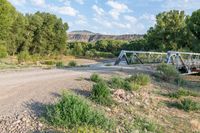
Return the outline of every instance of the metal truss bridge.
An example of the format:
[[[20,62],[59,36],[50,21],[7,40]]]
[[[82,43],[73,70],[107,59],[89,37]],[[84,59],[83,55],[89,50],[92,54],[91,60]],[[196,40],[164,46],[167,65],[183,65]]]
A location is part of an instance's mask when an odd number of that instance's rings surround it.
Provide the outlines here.
[[[115,65],[119,65],[121,61],[123,61],[125,58],[125,61],[128,65],[133,64],[138,64],[138,63],[142,64],[163,63],[161,62],[174,65],[181,73],[191,74],[194,73],[199,73],[200,71],[200,53],[179,52],[175,51],[168,51],[167,53],[157,52],[138,51],[128,51],[122,50],[120,54],[115,62]]]

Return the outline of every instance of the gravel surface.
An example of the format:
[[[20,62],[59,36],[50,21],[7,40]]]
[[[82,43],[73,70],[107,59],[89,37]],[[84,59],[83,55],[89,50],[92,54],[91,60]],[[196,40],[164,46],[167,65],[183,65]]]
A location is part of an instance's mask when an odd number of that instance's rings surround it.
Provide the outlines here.
[[[56,100],[56,99],[64,88],[72,89],[76,88],[80,89],[81,86],[78,83],[79,81],[75,79],[82,77],[88,77],[90,74],[90,72],[77,71],[60,69],[52,69],[48,70],[36,69],[36,70],[9,72],[1,72],[0,75],[0,133],[15,132],[24,132],[33,129],[35,130],[38,129],[38,123],[36,119],[33,119],[40,113],[40,109],[43,104],[52,102]]]

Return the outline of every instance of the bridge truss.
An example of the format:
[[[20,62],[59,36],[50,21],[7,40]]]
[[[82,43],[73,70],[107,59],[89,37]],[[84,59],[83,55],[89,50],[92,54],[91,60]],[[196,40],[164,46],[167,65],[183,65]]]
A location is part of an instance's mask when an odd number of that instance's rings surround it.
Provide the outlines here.
[[[136,64],[141,63],[139,64],[158,63],[165,63],[174,65],[181,73],[188,73],[186,74],[196,73],[200,72],[200,53],[179,52],[175,51],[169,51],[166,53],[160,52],[156,52],[138,51],[130,51],[122,50],[120,54],[115,62],[115,66],[116,65],[120,64],[121,60],[122,62],[124,58],[125,60],[125,61],[128,65],[132,64]]]

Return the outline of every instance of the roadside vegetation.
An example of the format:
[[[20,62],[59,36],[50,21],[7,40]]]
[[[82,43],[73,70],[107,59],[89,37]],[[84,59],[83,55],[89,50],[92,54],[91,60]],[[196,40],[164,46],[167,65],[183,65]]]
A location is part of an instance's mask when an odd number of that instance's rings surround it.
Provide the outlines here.
[[[107,118],[105,114],[97,109],[92,108],[91,103],[83,97],[76,95],[71,92],[63,92],[63,93],[60,99],[57,103],[52,105],[48,105],[46,108],[46,112],[44,116],[44,120],[49,124],[54,126],[57,127],[68,129],[74,129],[78,128],[78,130],[81,130],[80,127],[84,127],[86,126],[94,128],[95,130],[99,129],[108,130],[112,130],[113,125],[113,121],[111,119]]]

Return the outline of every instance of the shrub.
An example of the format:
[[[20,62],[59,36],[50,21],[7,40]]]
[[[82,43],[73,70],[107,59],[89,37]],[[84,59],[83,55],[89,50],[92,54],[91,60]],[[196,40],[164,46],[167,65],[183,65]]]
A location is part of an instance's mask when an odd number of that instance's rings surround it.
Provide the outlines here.
[[[123,89],[124,88],[124,84],[125,80],[119,77],[115,76],[116,77],[112,77],[110,81],[110,84],[113,89],[119,89],[119,88]]]
[[[135,74],[137,75],[132,75],[131,77],[127,79],[129,82],[133,82],[138,85],[142,85],[143,86],[148,84],[151,80],[152,79],[148,76],[150,75],[142,74]]]
[[[30,58],[29,52],[27,51],[24,51],[20,52],[17,56],[19,64],[20,63],[28,61]]]
[[[58,102],[58,103],[52,105],[48,105],[46,108],[46,112],[45,113],[44,118],[49,124],[57,127],[66,128],[70,128],[70,129],[82,126],[90,126],[99,128],[106,129],[106,130],[112,128],[113,122],[104,115],[104,113],[92,108],[88,101],[82,97],[68,92],[64,92],[61,97],[61,98]]]
[[[77,66],[77,63],[74,61],[70,61],[68,64],[68,66],[73,67]]]
[[[7,57],[8,53],[7,52],[7,48],[5,46],[1,45],[0,46],[0,58],[3,58]]]
[[[175,67],[171,65],[163,63],[157,66],[158,75],[157,73],[157,76],[160,76],[158,77],[166,81],[172,81],[170,80],[176,81],[174,80],[180,79],[180,77],[179,73]]]
[[[199,94],[196,92],[188,90],[181,88],[176,91],[168,94],[169,97],[175,98],[179,98],[183,96],[194,96],[195,97],[200,95],[200,94]]]
[[[140,85],[133,82],[131,84],[131,90],[132,90],[136,91],[140,89],[142,87]]]
[[[98,74],[94,73],[90,76],[90,80],[94,82],[98,82],[102,81],[102,79]]]
[[[112,103],[111,94],[109,89],[107,85],[104,81],[100,81],[102,82],[98,82],[97,84],[93,85],[93,90],[92,88],[91,96],[90,96],[92,100],[100,104],[107,105],[111,105]]]
[[[56,63],[56,67],[61,68],[65,67],[64,66],[64,63],[61,61],[60,61]]]
[[[182,109],[188,112],[191,111],[193,111],[200,110],[200,104],[191,100],[192,99],[182,99],[180,102],[170,103],[167,105],[174,107],[179,108],[177,109]]]

